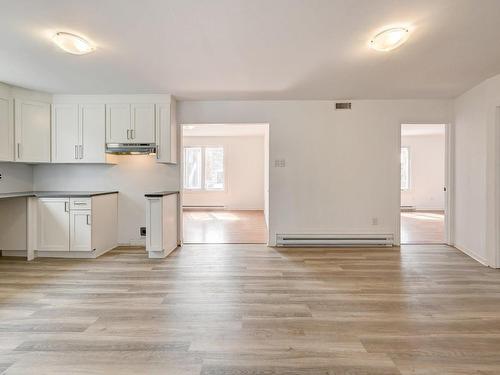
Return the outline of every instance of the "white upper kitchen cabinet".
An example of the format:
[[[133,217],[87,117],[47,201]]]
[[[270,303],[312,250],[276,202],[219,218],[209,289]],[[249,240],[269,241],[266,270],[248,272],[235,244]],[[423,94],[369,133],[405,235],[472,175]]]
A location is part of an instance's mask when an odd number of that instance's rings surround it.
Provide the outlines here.
[[[104,104],[77,104],[69,103],[67,104],[54,104],[52,112],[52,161],[55,163],[103,163],[106,161],[105,156],[105,108]]]
[[[51,117],[50,104],[43,102],[15,98],[15,160],[19,162],[35,163],[50,162],[51,152]]]
[[[77,162],[79,159],[79,129],[78,106],[77,104],[53,104],[52,109],[52,162],[57,163],[68,163]]]
[[[131,108],[130,104],[117,103],[115,104],[106,104],[106,143],[132,143],[131,135]]]
[[[177,125],[175,115],[175,101],[173,98],[169,104],[156,104],[156,122],[157,160],[158,162],[162,163],[177,164]]]
[[[1,95],[0,98],[0,161],[14,161],[14,151],[13,149],[14,141],[13,110],[12,101],[9,96],[5,96]]]
[[[87,163],[106,163],[105,144],[105,104],[81,104],[79,107],[79,134],[80,138],[79,151],[80,162]]]
[[[133,143],[155,143],[155,105],[147,103],[145,104],[131,104],[131,138]]]
[[[106,143],[155,143],[155,108],[154,104],[146,103],[135,104],[117,103],[115,104],[106,104]]]

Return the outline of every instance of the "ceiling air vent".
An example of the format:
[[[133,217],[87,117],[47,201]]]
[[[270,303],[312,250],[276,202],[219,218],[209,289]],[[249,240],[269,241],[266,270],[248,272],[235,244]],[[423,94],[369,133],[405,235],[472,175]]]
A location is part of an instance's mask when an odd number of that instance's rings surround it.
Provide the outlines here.
[[[336,102],[335,105],[336,110],[350,110],[351,108],[352,103],[350,102]]]

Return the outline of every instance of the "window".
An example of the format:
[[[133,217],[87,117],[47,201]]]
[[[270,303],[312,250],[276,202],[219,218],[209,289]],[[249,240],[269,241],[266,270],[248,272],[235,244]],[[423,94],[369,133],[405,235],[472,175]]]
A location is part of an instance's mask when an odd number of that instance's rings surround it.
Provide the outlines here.
[[[199,147],[186,147],[184,150],[184,187],[187,189],[201,189],[202,173],[202,149]]]
[[[224,151],[222,147],[211,147],[209,148],[205,148],[205,190],[224,190]]]
[[[184,188],[187,190],[224,190],[225,185],[224,151],[223,147],[184,147]]]
[[[405,191],[409,190],[410,184],[410,171],[409,148],[407,147],[402,147],[401,150],[401,190]]]

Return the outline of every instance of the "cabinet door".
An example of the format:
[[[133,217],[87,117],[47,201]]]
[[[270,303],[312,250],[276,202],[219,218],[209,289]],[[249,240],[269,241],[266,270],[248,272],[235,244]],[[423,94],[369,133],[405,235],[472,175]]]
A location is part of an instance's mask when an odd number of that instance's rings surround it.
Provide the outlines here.
[[[105,154],[105,127],[105,106],[102,104],[84,104],[79,106],[80,118],[80,143],[78,153],[81,162],[90,163],[103,163],[106,161]]]
[[[92,251],[91,234],[91,210],[71,210],[70,215],[70,251]]]
[[[21,162],[50,162],[50,158],[51,154],[50,149],[51,140],[50,133],[50,105],[47,103],[19,99],[15,99],[15,142],[16,140],[15,160]]]
[[[0,97],[0,161],[14,161],[13,145],[14,147],[14,135],[13,120],[12,116],[13,112],[12,103],[10,99],[6,97]]]
[[[157,150],[157,161],[163,163],[170,163],[174,164],[178,161],[176,159],[177,151],[177,136],[175,118],[172,117],[172,109],[171,104],[157,104],[156,107]]]
[[[56,163],[75,163],[79,161],[79,136],[78,113],[78,104],[53,104],[52,109],[52,161]]]
[[[155,143],[155,109],[154,104],[131,104],[132,118],[132,130],[131,137],[134,143]]]
[[[106,104],[106,143],[132,143],[131,134],[131,113],[129,104]]]
[[[65,198],[39,198],[38,203],[37,228],[38,226],[37,241],[38,245],[36,250],[43,251],[69,251],[69,199]]]

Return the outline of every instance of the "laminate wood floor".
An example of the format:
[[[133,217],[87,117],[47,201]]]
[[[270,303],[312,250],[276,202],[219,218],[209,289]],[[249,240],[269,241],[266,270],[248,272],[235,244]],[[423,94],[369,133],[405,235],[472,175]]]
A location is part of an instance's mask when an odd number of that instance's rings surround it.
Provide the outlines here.
[[[20,258],[0,258],[0,374],[113,374],[226,375],[440,374],[500,374],[500,271],[487,268],[452,248],[441,245],[375,249],[275,249],[260,245],[189,245],[176,251],[167,259],[148,260],[143,249],[119,248],[95,260],[38,259],[30,263]]]
[[[413,212],[401,212],[401,242],[405,244],[441,244],[445,243],[444,220],[444,211],[417,211]]]
[[[239,244],[252,243],[263,244],[267,243],[267,232],[263,210],[213,210],[185,209],[183,213],[183,219],[184,243],[235,243]]]

